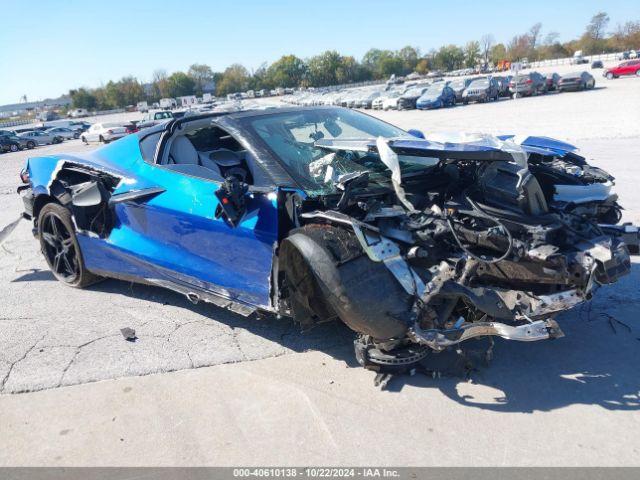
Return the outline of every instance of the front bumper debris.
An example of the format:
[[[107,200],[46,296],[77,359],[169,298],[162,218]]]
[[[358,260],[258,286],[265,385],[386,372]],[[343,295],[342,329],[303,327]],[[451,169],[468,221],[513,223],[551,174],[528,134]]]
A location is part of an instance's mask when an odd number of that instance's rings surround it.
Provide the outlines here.
[[[504,339],[527,342],[559,338],[564,335],[556,321],[551,319],[547,319],[521,325],[515,326],[494,322],[477,322],[465,324],[456,329],[442,330],[435,329],[429,330],[423,330],[416,326],[409,331],[408,336],[411,340],[419,344],[425,345],[436,351],[441,351],[448,347],[476,337],[489,336],[498,336]]]

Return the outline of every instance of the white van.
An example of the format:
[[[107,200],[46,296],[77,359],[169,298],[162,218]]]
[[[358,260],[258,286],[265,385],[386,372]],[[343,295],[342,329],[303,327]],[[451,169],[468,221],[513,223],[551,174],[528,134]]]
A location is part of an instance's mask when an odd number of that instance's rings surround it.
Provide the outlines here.
[[[88,116],[89,114],[88,110],[83,108],[80,108],[72,110],[68,113],[68,117],[75,118],[79,118]]]

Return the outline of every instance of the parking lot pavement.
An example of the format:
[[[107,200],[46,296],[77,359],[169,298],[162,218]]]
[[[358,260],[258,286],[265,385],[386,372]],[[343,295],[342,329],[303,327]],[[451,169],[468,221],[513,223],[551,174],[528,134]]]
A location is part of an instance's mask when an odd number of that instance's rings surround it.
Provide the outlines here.
[[[635,263],[632,276],[602,294],[592,308],[562,316],[561,323],[567,337],[555,341],[527,343],[498,342],[492,366],[479,368],[470,381],[457,378],[429,378],[419,375],[392,380],[386,392],[373,387],[373,374],[354,365],[349,347],[286,355],[280,357],[142,377],[133,377],[24,394],[0,396],[0,465],[105,466],[132,465],[236,465],[491,466],[639,466],[640,398],[637,285],[640,280],[640,265]],[[632,332],[600,315],[606,311],[631,326]]]

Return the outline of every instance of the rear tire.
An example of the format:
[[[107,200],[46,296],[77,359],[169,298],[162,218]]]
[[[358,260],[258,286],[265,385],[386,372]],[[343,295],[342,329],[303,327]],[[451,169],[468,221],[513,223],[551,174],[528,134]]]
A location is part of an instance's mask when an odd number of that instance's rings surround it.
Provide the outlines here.
[[[616,77],[610,72],[606,74],[606,78],[610,80],[614,79]]]
[[[53,275],[65,285],[76,288],[83,288],[102,279],[86,269],[75,233],[70,211],[57,203],[48,203],[41,210],[38,216],[38,234],[41,250]]]
[[[27,148],[30,149],[34,149],[36,145],[35,146],[35,142],[32,141],[28,141],[27,144]]]

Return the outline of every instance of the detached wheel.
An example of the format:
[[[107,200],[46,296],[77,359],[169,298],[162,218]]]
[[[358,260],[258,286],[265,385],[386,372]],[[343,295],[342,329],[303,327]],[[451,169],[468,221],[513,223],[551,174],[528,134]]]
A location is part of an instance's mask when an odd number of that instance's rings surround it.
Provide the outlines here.
[[[56,203],[49,203],[43,207],[38,217],[38,231],[41,250],[49,267],[56,278],[66,285],[77,288],[83,288],[101,279],[100,278],[86,270],[77,239],[75,235],[71,215],[69,210]]]

